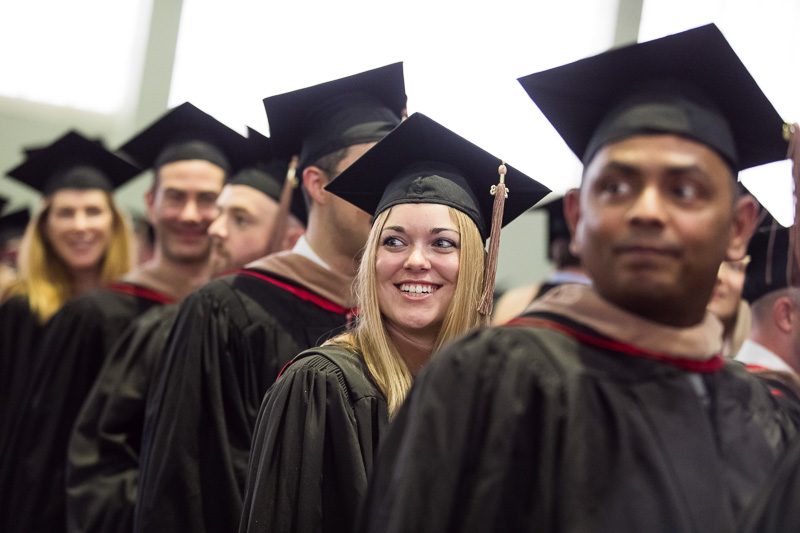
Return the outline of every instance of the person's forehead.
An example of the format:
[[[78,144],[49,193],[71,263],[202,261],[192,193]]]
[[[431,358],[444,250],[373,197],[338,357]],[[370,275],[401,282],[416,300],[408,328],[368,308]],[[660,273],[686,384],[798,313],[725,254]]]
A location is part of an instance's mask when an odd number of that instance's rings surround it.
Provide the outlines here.
[[[105,205],[107,202],[107,196],[104,191],[97,189],[90,189],[86,190],[80,189],[62,189],[52,194],[51,205],[56,206],[91,204],[101,203]]]
[[[181,160],[163,165],[159,170],[160,185],[164,188],[169,188],[182,190],[203,189],[213,189],[218,192],[223,188],[225,177],[225,171],[217,165],[204,160]]]
[[[385,228],[397,227],[399,226],[405,229],[418,229],[422,227],[430,229],[435,228],[442,228],[451,229],[457,232],[457,227],[455,222],[450,215],[450,208],[444,204],[432,203],[407,203],[393,206],[386,220]]]
[[[265,206],[273,204],[277,205],[277,202],[261,191],[247,185],[234,184],[232,185],[226,185],[223,190],[218,199],[218,203],[223,207],[231,209],[238,207],[251,209],[255,207],[261,208]]]
[[[702,170],[709,172],[720,173],[730,179],[732,172],[723,158],[711,148],[700,142],[681,136],[670,134],[654,134],[633,136],[604,146],[596,153],[585,169],[585,173],[590,173],[600,167],[615,164],[621,164],[633,166],[674,167],[678,168],[697,166]]]

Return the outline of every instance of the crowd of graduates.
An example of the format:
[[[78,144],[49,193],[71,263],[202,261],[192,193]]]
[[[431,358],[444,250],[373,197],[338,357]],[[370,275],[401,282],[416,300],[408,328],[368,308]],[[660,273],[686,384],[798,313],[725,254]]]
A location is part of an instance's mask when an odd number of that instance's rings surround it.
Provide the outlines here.
[[[550,189],[420,112],[408,115],[402,62],[263,99],[271,136],[250,129],[245,138],[188,102],[169,110],[114,150],[73,131],[30,151],[7,175],[42,192],[41,207],[33,217],[15,213],[0,221],[0,461],[0,532],[209,532],[698,531],[795,531],[800,525],[800,267],[793,229],[782,228],[737,181],[738,171],[790,157],[800,158],[797,126],[784,123],[717,28],[709,26],[622,48],[518,79],[522,86],[584,165],[581,187],[554,201],[541,202]],[[556,269],[543,283],[511,291],[494,307],[500,229],[531,208],[549,213],[549,256]],[[153,176],[138,233],[114,201],[114,189],[149,169]]]

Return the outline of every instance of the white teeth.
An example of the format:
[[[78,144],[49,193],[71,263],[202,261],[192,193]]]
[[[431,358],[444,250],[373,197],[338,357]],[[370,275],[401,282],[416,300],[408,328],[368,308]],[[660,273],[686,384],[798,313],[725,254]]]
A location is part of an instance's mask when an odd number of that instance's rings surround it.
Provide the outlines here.
[[[413,285],[403,284],[400,288],[401,292],[416,293],[418,294],[423,293],[432,293],[435,289],[435,287],[428,285]]]

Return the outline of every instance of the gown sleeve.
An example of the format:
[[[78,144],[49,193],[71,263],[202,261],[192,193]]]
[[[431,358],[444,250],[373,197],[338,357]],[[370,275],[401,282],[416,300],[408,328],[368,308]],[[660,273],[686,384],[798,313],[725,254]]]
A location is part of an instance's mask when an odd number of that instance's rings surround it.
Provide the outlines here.
[[[256,425],[240,532],[304,533],[321,532],[351,532],[359,505],[366,492],[367,482],[381,433],[388,423],[387,406],[382,394],[372,385],[351,388],[348,384],[354,380],[366,382],[362,369],[334,364],[322,355],[312,355],[292,364],[265,396]]]
[[[541,510],[551,507],[552,494],[556,493],[554,470],[560,451],[556,438],[562,407],[560,381],[546,359],[536,360],[527,354],[533,347],[523,348],[512,339],[494,337],[491,329],[458,341],[436,356],[417,379],[391,427],[380,452],[356,531],[377,533],[462,531],[479,532],[514,531],[553,531],[551,517]],[[531,364],[542,366],[538,375],[552,376],[545,381],[532,377]],[[539,437],[545,434],[553,436],[547,440]],[[526,524],[536,524],[532,530]]]
[[[137,492],[141,439],[147,393],[153,371],[161,355],[178,306],[156,307],[139,318],[126,332],[110,354],[77,419],[68,448],[66,481],[67,485],[67,531],[90,533],[133,531],[133,510]]]
[[[36,352],[35,348],[45,328],[39,321],[29,306],[26,298],[22,296],[13,296],[0,305],[0,463],[5,456],[5,444],[10,435],[13,417],[24,407],[24,395],[31,382]]]
[[[9,522],[5,531],[49,531],[63,529],[65,521],[64,478],[67,446],[72,426],[86,396],[89,392],[111,346],[127,324],[107,316],[116,316],[114,312],[101,306],[103,302],[92,297],[82,297],[67,303],[50,321],[39,346],[31,385],[25,395],[25,406],[15,421],[13,436],[0,477],[4,486],[13,489],[3,503],[8,505],[8,512],[3,514]]]
[[[151,532],[184,531],[202,532],[235,531],[239,520],[253,425],[267,382],[273,382],[280,368],[281,357],[289,357],[299,351],[294,344],[268,324],[254,324],[235,295],[225,286],[213,282],[186,299],[181,306],[164,355],[164,364],[148,399],[143,434],[139,490],[134,519],[134,530]]]
[[[738,533],[792,533],[800,531],[800,438],[797,437],[783,458],[772,471],[766,482],[744,514],[738,528]]]

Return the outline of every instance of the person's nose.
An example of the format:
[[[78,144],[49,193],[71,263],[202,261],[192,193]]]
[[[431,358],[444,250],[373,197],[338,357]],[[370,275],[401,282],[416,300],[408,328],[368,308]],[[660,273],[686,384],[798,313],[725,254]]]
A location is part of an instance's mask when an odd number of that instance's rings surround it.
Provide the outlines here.
[[[192,222],[198,223],[202,221],[202,217],[197,201],[193,199],[189,199],[184,205],[181,211],[181,215],[180,217],[181,221]]]
[[[643,188],[640,193],[635,199],[631,207],[628,212],[628,217],[631,223],[642,225],[654,225],[659,226],[665,223],[667,214],[664,199],[658,188],[654,184]]]
[[[404,268],[414,271],[426,270],[430,268],[430,262],[427,256],[423,244],[416,244],[410,247],[409,254],[404,264]]]
[[[228,237],[227,226],[227,218],[225,214],[221,214],[210,224],[208,232],[212,238],[220,240],[224,240]]]
[[[89,223],[88,218],[85,212],[81,210],[77,210],[75,214],[73,221],[73,226],[75,230],[82,231],[88,229]]]

